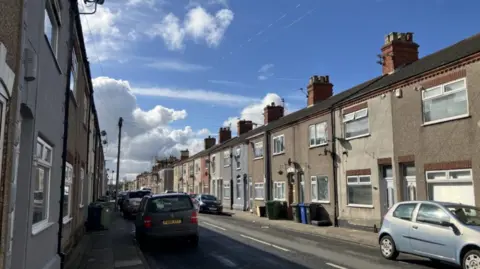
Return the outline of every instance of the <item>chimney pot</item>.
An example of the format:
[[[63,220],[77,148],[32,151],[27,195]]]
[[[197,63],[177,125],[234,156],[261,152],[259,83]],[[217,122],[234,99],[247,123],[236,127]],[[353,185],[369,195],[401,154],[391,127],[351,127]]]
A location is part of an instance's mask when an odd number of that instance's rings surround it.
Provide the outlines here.
[[[208,136],[208,137],[204,139],[204,149],[206,150],[210,148],[215,145],[216,141],[216,139],[210,136]]]
[[[219,133],[219,144],[221,144],[230,139],[231,139],[231,131],[229,127],[224,127],[226,128],[220,128]]]
[[[392,32],[385,36],[385,41],[383,47],[381,48],[382,52],[382,62],[382,71],[384,75],[389,74],[393,72],[397,69],[401,67],[412,63],[418,60],[418,51],[419,45],[414,42],[413,37],[413,33],[409,32],[406,33]]]

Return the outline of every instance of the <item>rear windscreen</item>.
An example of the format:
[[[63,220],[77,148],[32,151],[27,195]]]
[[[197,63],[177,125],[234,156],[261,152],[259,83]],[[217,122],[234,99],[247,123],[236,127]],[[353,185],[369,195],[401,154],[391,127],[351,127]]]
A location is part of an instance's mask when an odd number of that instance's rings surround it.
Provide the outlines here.
[[[193,208],[193,206],[190,197],[182,195],[180,196],[171,196],[159,197],[151,199],[148,207],[148,211],[154,213],[174,211],[189,210]]]
[[[128,198],[142,198],[146,195],[150,194],[150,192],[148,191],[140,191],[136,192],[130,192],[128,196],[130,197]]]

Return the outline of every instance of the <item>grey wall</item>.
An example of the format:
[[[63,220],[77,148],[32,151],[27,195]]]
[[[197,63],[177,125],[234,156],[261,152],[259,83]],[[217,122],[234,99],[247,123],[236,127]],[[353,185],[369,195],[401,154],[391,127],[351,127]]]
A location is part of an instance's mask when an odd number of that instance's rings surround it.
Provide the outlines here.
[[[38,72],[36,80],[24,84],[22,88],[22,101],[24,105],[22,111],[22,128],[18,174],[17,197],[22,198],[16,200],[16,208],[22,208],[27,210],[17,210],[15,216],[12,264],[11,268],[19,269],[40,268],[59,268],[59,258],[56,253],[57,241],[59,205],[62,159],[63,107],[68,54],[66,42],[68,38],[68,0],[62,0],[63,7],[61,11],[62,23],[59,36],[58,62],[55,58],[43,33],[44,10],[45,0],[27,1],[26,8],[28,13],[25,18],[26,42],[25,46],[35,52],[38,57]],[[50,178],[49,215],[49,223],[44,230],[34,235],[32,233],[33,191],[33,180],[36,175],[36,170],[33,165],[32,153],[36,144],[36,140],[39,135],[53,147],[52,157],[53,161]]]
[[[233,191],[233,208],[239,210],[247,210],[248,192],[248,147],[246,143],[242,143],[233,147],[232,148],[232,161],[233,183],[232,187]],[[239,151],[239,156],[237,156],[237,151]]]
[[[232,166],[233,162],[230,158],[230,165],[226,165],[224,157],[224,152],[228,150],[231,154],[233,149],[229,148],[225,148],[221,150],[217,153],[217,158],[219,158],[220,164],[219,169],[221,177],[223,182],[223,186],[225,186],[225,184],[230,184],[230,190],[229,194],[225,194],[225,190],[222,186],[223,198],[223,206],[226,208],[231,208],[232,204]]]

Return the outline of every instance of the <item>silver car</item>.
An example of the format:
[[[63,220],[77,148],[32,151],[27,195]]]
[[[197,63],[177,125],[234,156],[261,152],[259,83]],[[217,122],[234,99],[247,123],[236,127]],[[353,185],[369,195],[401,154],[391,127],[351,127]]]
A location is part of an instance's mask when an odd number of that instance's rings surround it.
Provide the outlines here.
[[[383,257],[392,260],[396,259],[400,253],[407,253],[428,258],[437,263],[444,262],[457,265],[464,269],[480,269],[480,208],[461,204],[426,201],[409,201],[395,204],[385,215],[379,235],[380,250]]]
[[[197,211],[194,206],[189,195],[178,193],[165,194],[149,195],[142,198],[139,209],[135,222],[135,232],[136,238],[140,245],[148,245],[149,241],[157,239],[164,239],[168,238],[177,239],[186,239],[190,246],[195,247],[198,245],[199,237]]]

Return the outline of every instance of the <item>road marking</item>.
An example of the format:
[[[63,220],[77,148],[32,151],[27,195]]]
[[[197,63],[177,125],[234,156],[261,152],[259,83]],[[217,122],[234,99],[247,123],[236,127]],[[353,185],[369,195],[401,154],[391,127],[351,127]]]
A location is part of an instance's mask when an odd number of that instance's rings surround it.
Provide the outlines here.
[[[244,238],[249,239],[256,242],[269,246],[273,247],[286,252],[290,252],[290,250],[273,244],[257,239],[252,237],[241,234],[239,235]]]
[[[335,268],[342,269],[348,269],[346,268],[335,264],[329,263],[325,263],[328,265]]]
[[[216,225],[206,222],[201,222],[204,224],[215,228],[219,229],[223,231],[226,231],[226,229]]]
[[[228,267],[234,268],[238,265],[229,259],[225,257],[215,253],[213,253],[210,255],[219,261],[223,264]]]

